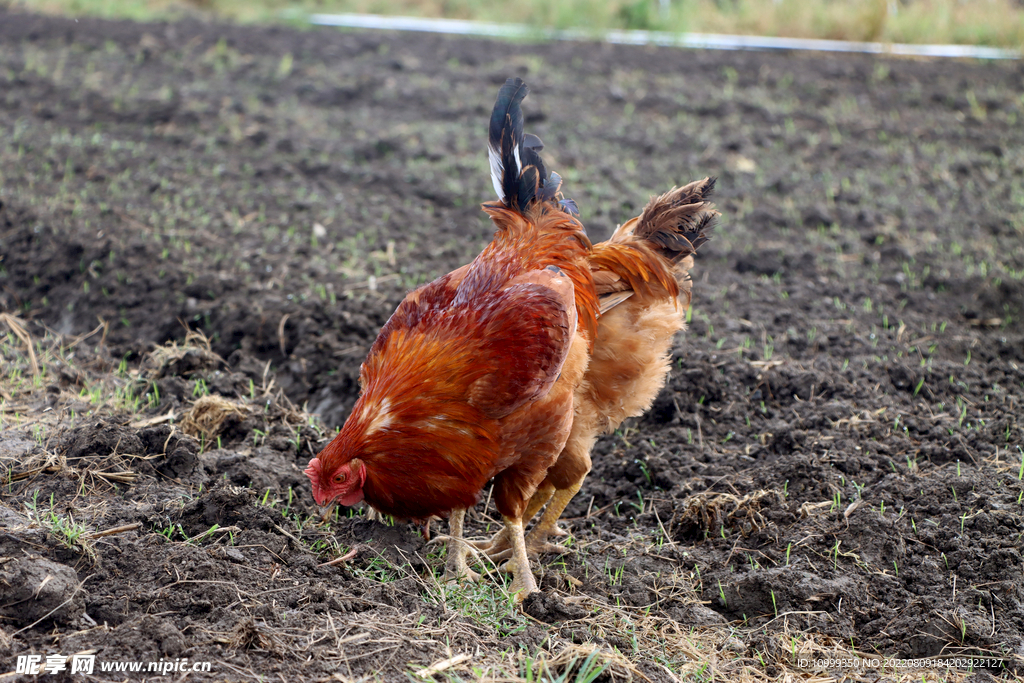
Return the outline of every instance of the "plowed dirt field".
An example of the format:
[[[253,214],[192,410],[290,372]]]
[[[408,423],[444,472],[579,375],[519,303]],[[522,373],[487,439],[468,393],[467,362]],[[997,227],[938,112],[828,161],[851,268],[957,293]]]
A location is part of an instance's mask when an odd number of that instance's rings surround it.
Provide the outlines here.
[[[245,27],[190,21],[149,24],[35,16],[0,9],[0,307],[0,484],[0,668],[14,672],[19,655],[95,653],[94,680],[167,679],[156,674],[100,671],[103,662],[188,660],[173,680],[539,679],[598,680],[974,680],[1019,676],[1024,660],[1024,65],[841,55],[690,51],[582,43],[531,44],[407,34]],[[671,379],[650,413],[598,442],[594,470],[568,510],[569,553],[545,557],[536,570],[542,593],[516,609],[497,572],[474,587],[441,584],[441,551],[408,523],[372,523],[359,508],[321,527],[302,468],[342,424],[357,395],[358,367],[381,326],[408,290],[470,260],[491,237],[480,203],[493,198],[484,151],[487,119],[498,85],[517,74],[531,84],[525,119],[596,241],[637,212],[652,194],[705,175],[717,176],[721,221],[697,260],[690,328],[677,338]],[[482,502],[469,514],[470,535],[492,533],[497,513]],[[885,658],[959,657],[958,662],[896,669]],[[862,667],[826,660],[859,656]]]

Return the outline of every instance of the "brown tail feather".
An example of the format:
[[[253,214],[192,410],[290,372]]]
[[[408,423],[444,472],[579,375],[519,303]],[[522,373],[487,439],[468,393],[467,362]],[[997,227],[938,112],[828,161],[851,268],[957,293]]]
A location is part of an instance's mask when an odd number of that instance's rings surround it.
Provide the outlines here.
[[[619,227],[608,241],[595,245],[590,258],[591,267],[604,312],[623,300],[608,299],[608,306],[604,306],[604,297],[610,293],[630,290],[642,296],[671,296],[679,298],[684,307],[688,305],[690,297],[689,270],[693,262],[691,255],[710,238],[707,234],[719,214],[707,200],[714,188],[715,179],[705,178],[651,199],[639,217],[632,219]]]
[[[634,235],[652,244],[666,258],[674,264],[692,253],[709,239],[708,233],[719,214],[707,199],[714,190],[715,178],[704,178],[651,199],[643,210],[633,231]]]

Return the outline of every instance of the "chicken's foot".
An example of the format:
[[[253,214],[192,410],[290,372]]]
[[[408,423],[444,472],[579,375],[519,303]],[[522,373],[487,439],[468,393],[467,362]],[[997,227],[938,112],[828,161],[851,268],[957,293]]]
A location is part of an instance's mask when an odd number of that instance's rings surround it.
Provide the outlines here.
[[[510,562],[513,574],[513,578],[510,590],[515,596],[516,602],[520,602],[529,594],[537,591],[537,585],[532,573],[526,547],[523,528],[523,523],[521,519],[515,519],[504,517],[505,526],[509,531],[511,543],[512,558]]]
[[[503,527],[490,539],[484,541],[468,542],[474,547],[481,551],[493,561],[499,561],[507,559],[511,556],[511,543],[507,527]],[[551,484],[537,489],[531,498],[523,515],[523,524],[529,522],[551,497],[555,489]]]
[[[444,577],[445,581],[455,581],[465,579],[474,582],[479,580],[480,575],[468,567],[467,558],[469,548],[463,537],[464,520],[466,509],[456,509],[451,512],[449,518],[450,536],[447,542],[447,557]]]

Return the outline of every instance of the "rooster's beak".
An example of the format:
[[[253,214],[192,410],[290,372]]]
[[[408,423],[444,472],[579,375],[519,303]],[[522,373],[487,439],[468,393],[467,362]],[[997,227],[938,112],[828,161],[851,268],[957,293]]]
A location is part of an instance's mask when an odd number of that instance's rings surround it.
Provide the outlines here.
[[[337,504],[336,500],[332,500],[323,505],[319,506],[319,511],[321,519],[324,523],[328,522]]]

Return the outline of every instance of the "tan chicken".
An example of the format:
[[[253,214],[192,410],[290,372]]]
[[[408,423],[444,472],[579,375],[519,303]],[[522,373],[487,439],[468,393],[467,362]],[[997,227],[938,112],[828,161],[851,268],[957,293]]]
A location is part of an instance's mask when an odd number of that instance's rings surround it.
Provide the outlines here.
[[[685,327],[684,316],[690,304],[692,255],[706,240],[718,213],[708,199],[715,185],[714,178],[705,178],[651,199],[640,215],[619,227],[610,239],[593,247],[589,260],[600,303],[597,335],[588,369],[574,396],[575,417],[566,445],[527,506],[522,519],[529,520],[547,503],[547,508],[525,539],[531,556],[542,552],[561,552],[565,549],[548,541],[550,537],[567,535],[555,524],[591,469],[590,452],[599,434],[612,432],[627,418],[641,415],[649,408],[668,376],[674,335]],[[511,554],[508,534],[504,528],[489,541],[474,544],[495,561],[502,560]]]

